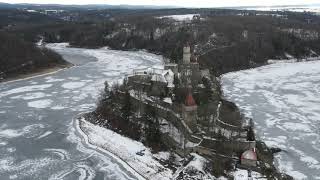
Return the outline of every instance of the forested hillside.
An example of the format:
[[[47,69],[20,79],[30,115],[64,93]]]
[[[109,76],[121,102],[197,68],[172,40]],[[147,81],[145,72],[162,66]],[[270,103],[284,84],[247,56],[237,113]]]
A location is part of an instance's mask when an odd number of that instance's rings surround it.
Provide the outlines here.
[[[169,10],[115,10],[79,11],[78,21],[64,22],[45,26],[37,27],[37,31],[33,32],[34,38],[38,32],[45,37],[45,42],[69,42],[74,46],[92,48],[96,48],[104,46],[108,46],[115,49],[129,50],[140,49],[146,49],[152,52],[159,53],[169,58],[173,61],[177,61],[181,59],[182,46],[188,43],[194,47],[195,53],[199,56],[199,60],[202,66],[209,66],[218,75],[226,72],[258,66],[266,63],[268,59],[280,59],[287,58],[291,56],[300,59],[320,54],[319,36],[320,30],[320,17],[309,13],[273,12],[239,11],[234,10],[186,9]],[[198,13],[200,18],[185,22],[175,20],[168,18],[159,18],[166,15],[180,13]],[[23,34],[30,34],[30,28],[29,31],[21,32]]]
[[[31,13],[19,10],[7,10],[0,13],[4,18],[7,14],[8,20],[0,21],[4,31],[28,42],[36,42],[40,36],[44,37],[45,42],[51,43],[56,42],[70,42],[71,46],[90,48],[96,48],[108,46],[114,49],[127,50],[145,49],[155,53],[161,54],[173,61],[180,61],[183,46],[188,43],[193,47],[201,66],[208,67],[217,75],[227,72],[259,66],[267,63],[268,59],[284,59],[292,57],[302,59],[320,54],[320,17],[311,13],[275,12],[268,12],[237,10],[211,9],[161,9],[157,10],[137,9],[70,9],[55,13],[51,15],[46,15],[39,13]],[[177,14],[198,14],[197,18],[187,21],[177,21],[173,19],[163,17]]]
[[[44,48],[40,48],[36,47],[33,43],[26,42],[14,36],[4,32],[0,32],[0,65],[1,63],[0,70],[0,81],[5,78],[16,77],[14,76],[33,72],[38,71],[42,69],[57,66],[63,66],[67,65],[67,61],[66,63],[61,56],[54,52],[48,49]]]
[[[21,75],[40,71],[49,68],[59,66],[65,66],[68,64],[61,56],[54,52],[43,47],[39,48],[35,44],[39,37],[37,32],[38,26],[45,26],[48,24],[54,24],[60,22],[60,20],[40,13],[23,11],[18,9],[1,9],[0,14],[0,65],[0,81],[4,79],[11,78]]]

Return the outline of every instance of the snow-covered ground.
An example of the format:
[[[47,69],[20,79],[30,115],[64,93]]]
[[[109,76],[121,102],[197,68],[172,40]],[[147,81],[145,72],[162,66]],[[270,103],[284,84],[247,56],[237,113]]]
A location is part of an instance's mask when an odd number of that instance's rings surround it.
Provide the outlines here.
[[[233,173],[234,179],[235,180],[249,180],[250,175],[249,174],[247,170],[238,169]],[[252,180],[266,180],[266,178],[262,178],[264,177],[259,173],[255,172],[251,172],[251,176]]]
[[[320,5],[318,4],[319,5],[314,5],[296,6],[282,6],[278,7],[276,6],[272,6],[266,7],[268,6],[263,7],[259,7],[245,8],[247,10],[267,11],[284,11],[301,12],[312,12],[316,13],[320,15]]]
[[[183,15],[174,15],[162,16],[158,18],[169,18],[173,19],[177,21],[188,21],[192,20],[194,16],[198,16],[200,14],[187,14]]]
[[[236,103],[248,117],[252,117],[255,123],[257,136],[264,141],[271,147],[278,147],[284,150],[276,156],[276,165],[282,171],[292,176],[296,179],[320,179],[320,81],[320,61],[310,61],[312,62],[289,63],[282,63],[269,65],[253,69],[228,73],[222,76],[223,90],[226,98]]]
[[[146,179],[161,179],[166,180],[172,179],[172,171],[162,166],[153,156],[149,148],[147,148],[140,142],[135,141],[131,139],[120,135],[108,129],[92,124],[88,122],[84,119],[79,119],[80,127],[82,131],[86,134],[90,143],[103,148],[110,152],[114,155],[118,157],[136,171],[141,176]],[[143,155],[137,155],[138,152],[143,152]]]
[[[142,143],[123,136],[110,130],[91,123],[82,118],[75,120],[76,125],[79,132],[82,133],[84,137],[89,144],[98,148],[102,148],[102,151],[105,150],[110,153],[117,158],[119,158],[126,168],[133,171],[139,179],[159,179],[163,180],[170,179],[174,179],[178,177],[182,173],[184,174],[184,178],[188,177],[192,179],[194,178],[201,179],[211,180],[215,179],[214,177],[204,170],[207,160],[203,157],[195,153],[190,154],[194,157],[186,166],[181,166],[174,175],[172,171],[164,166],[158,161],[167,161],[170,157],[170,152],[160,152],[156,154],[152,154],[150,149],[144,146]],[[175,158],[175,164],[181,164],[181,158],[174,154]]]

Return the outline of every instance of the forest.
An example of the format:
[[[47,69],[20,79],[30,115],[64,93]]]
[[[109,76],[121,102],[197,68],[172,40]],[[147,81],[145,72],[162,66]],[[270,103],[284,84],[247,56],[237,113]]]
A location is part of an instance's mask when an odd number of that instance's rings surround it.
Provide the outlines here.
[[[224,9],[96,9],[86,9],[74,8],[65,10],[53,15],[47,15],[35,12],[31,13],[15,9],[7,9],[0,13],[0,19],[1,31],[12,35],[25,42],[36,43],[41,35],[46,43],[69,42],[71,46],[89,48],[99,48],[105,46],[120,50],[134,50],[145,49],[151,52],[163,55],[174,62],[181,60],[182,47],[188,43],[192,46],[201,66],[208,67],[217,76],[227,72],[255,67],[266,64],[269,59],[285,59],[289,57],[294,57],[300,60],[307,57],[318,56],[320,49],[319,37],[320,29],[320,17],[311,13],[275,12],[266,12]],[[200,17],[186,22],[179,21],[169,18],[162,18],[163,16],[175,14],[199,14]]]
[[[66,66],[68,63],[64,61],[62,57],[58,54],[46,48],[38,48],[34,43],[26,42],[10,34],[4,32],[0,32],[0,42],[1,40],[0,49],[0,81],[8,78],[12,78],[18,75],[26,74],[39,71],[39,70],[58,66]]]

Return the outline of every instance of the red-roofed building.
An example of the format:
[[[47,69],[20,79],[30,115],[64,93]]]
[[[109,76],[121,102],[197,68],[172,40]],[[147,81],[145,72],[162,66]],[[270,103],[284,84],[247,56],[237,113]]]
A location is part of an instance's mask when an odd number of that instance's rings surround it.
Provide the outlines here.
[[[256,166],[257,160],[257,154],[255,148],[248,150],[242,153],[241,158],[241,163],[242,165],[251,166]]]
[[[188,106],[196,106],[195,100],[194,99],[192,95],[193,94],[189,92],[185,100],[185,105]]]
[[[190,90],[187,96],[186,95],[185,103],[183,105],[183,109],[182,116],[187,125],[192,129],[195,127],[196,127],[197,119],[197,105],[192,95],[191,91]]]

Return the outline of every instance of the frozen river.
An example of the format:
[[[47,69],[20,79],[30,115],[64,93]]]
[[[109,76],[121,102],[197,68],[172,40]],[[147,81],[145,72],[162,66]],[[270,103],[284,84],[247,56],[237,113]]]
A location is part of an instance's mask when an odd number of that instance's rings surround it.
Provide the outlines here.
[[[135,52],[116,51],[105,49],[92,50],[73,48],[67,48],[65,44],[49,44],[48,46],[63,55],[65,59],[77,65],[71,68],[62,70],[54,74],[41,76],[28,79],[0,84],[0,179],[88,179],[136,179],[134,175],[120,164],[117,160],[106,154],[97,150],[93,147],[86,144],[80,136],[73,124],[72,120],[77,114],[89,111],[94,109],[100,91],[103,87],[104,81],[115,82],[121,80],[125,74],[132,72],[133,69],[145,68],[155,66],[161,66],[162,62],[162,57],[141,51]]]
[[[320,179],[320,61],[314,61],[312,62],[290,63],[276,64],[265,66],[258,68],[225,74],[222,78],[224,95],[230,100],[235,102],[248,117],[252,117],[255,122],[257,136],[264,141],[271,147],[278,147],[285,150],[276,156],[276,165],[282,171],[291,175],[296,179]]]

